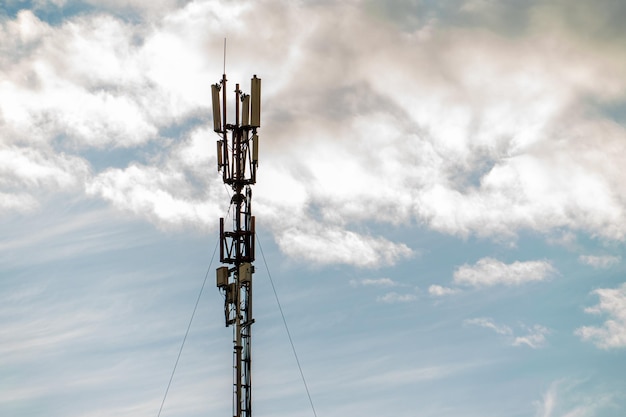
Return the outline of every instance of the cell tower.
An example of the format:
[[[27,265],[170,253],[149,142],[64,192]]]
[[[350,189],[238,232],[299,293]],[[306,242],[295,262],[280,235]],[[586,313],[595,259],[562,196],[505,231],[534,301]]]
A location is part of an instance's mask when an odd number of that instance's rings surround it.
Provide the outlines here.
[[[251,327],[254,322],[252,311],[252,275],[254,271],[253,263],[255,259],[255,219],[251,212],[252,186],[256,181],[256,171],[258,164],[258,141],[257,130],[260,126],[261,80],[254,75],[251,81],[250,95],[243,93],[237,83],[234,93],[235,105],[235,120],[233,124],[227,124],[227,110],[226,73],[220,82],[212,86],[212,96],[214,131],[221,135],[221,139],[217,141],[217,159],[218,171],[222,172],[223,182],[232,188],[233,194],[230,202],[234,211],[232,215],[232,230],[226,230],[224,218],[220,218],[220,262],[230,265],[217,268],[216,275],[217,286],[225,298],[225,319],[226,327],[233,326],[233,342],[234,346],[233,359],[234,376],[233,391],[233,417],[251,417]]]

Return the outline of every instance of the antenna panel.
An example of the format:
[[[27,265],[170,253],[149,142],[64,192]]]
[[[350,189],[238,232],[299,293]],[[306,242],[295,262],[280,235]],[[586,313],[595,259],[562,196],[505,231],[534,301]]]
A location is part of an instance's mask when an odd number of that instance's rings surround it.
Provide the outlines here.
[[[226,287],[228,285],[229,269],[228,267],[218,267],[216,271],[216,286],[220,288]]]
[[[261,79],[256,77],[256,74],[251,80],[251,115],[250,126],[260,128],[261,99]]]
[[[244,97],[243,95],[242,106],[242,126],[247,126],[251,123],[249,123],[250,107],[250,97],[249,95],[245,95]]]
[[[246,262],[246,263],[241,264],[239,267],[239,278],[240,282],[244,283],[247,282],[251,282],[252,278],[252,276],[253,268],[251,263]]]
[[[258,163],[258,135],[254,134],[252,138],[252,161],[256,163],[257,161]]]
[[[225,287],[226,291],[226,301],[229,303],[233,304],[237,302],[238,300],[238,294],[237,287],[235,283],[230,283]]]
[[[213,112],[214,132],[222,132],[221,119],[220,95],[220,88],[218,84],[214,84],[212,87],[212,104]]]
[[[220,140],[221,141],[217,141],[217,167],[218,171],[220,171],[222,166],[223,166],[223,142]]]

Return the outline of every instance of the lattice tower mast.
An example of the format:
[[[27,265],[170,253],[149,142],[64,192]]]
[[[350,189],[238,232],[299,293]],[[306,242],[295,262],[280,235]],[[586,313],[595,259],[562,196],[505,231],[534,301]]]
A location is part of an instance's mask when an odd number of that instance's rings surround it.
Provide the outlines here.
[[[254,271],[255,249],[255,218],[252,214],[252,194],[251,185],[255,184],[258,161],[258,139],[257,130],[260,126],[261,80],[254,75],[251,81],[250,95],[244,94],[237,83],[234,93],[235,105],[234,104],[235,120],[232,124],[227,123],[227,110],[226,73],[220,82],[212,86],[212,97],[214,130],[222,137],[217,142],[217,159],[218,171],[222,172],[223,182],[232,188],[231,206],[234,210],[232,214],[232,229],[228,230],[224,218],[220,218],[220,262],[230,265],[217,268],[216,275],[217,286],[225,298],[224,310],[226,327],[233,326],[233,370],[234,374],[233,393],[233,417],[252,417],[251,374],[251,326],[254,322],[252,311],[252,275]]]

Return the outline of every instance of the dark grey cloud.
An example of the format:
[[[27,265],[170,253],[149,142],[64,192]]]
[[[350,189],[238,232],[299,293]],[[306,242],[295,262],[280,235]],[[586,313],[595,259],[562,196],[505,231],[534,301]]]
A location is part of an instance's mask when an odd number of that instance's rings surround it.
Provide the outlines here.
[[[400,0],[396,1],[374,0],[365,0],[364,7],[370,14],[396,24],[405,31],[412,32],[431,24],[444,28],[461,28],[491,31],[504,36],[522,36],[535,33],[538,26],[544,29],[566,30],[570,36],[595,43],[624,43],[626,32],[623,23],[623,18],[626,14],[626,4],[620,1],[610,0],[502,0],[456,0],[443,2],[430,0]]]
[[[444,2],[429,0],[402,0],[398,1],[366,0],[365,7],[371,14],[388,20],[396,24],[405,31],[414,31],[430,24],[434,24],[443,28],[449,27],[464,28],[479,28],[483,30],[489,30],[510,36],[523,34],[528,28],[532,9],[539,1],[527,1],[507,0],[503,1],[481,0],[457,0]]]

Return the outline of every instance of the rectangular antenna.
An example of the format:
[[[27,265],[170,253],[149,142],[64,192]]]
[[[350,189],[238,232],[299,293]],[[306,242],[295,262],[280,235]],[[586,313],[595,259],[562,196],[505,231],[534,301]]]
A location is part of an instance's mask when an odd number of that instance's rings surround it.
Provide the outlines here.
[[[217,170],[220,171],[223,165],[223,143],[220,139],[220,141],[217,141]]]
[[[220,86],[217,84],[212,84],[212,101],[213,113],[214,131],[219,133],[222,132],[221,118],[220,95]]]
[[[242,126],[247,126],[251,123],[249,123],[250,107],[250,97],[249,95],[245,95],[243,96],[242,107]]]
[[[256,77],[255,74],[251,80],[251,116],[250,125],[256,128],[260,127],[261,101],[261,79]]]
[[[228,285],[229,269],[228,267],[218,267],[216,271],[216,286],[220,288],[226,287]]]
[[[252,161],[255,163],[259,162],[258,161],[258,135],[254,134],[252,138]]]

